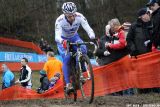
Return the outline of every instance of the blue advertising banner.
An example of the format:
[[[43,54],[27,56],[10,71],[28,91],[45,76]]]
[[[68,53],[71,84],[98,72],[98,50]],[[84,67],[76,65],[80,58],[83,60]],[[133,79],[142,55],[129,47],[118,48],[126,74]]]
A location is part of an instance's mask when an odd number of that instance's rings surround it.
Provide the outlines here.
[[[37,54],[31,53],[27,53],[13,52],[0,52],[0,61],[11,62],[20,62],[20,59],[24,57],[28,59],[30,63],[31,62],[37,62],[38,61],[37,56]]]
[[[47,60],[47,59],[46,55],[37,55],[38,59],[38,62],[46,62]]]
[[[0,62],[20,62],[20,61],[23,57],[27,58],[29,62],[46,62],[47,60],[47,59],[46,55],[40,55],[33,53],[28,53],[14,52],[0,52]],[[90,59],[92,65],[98,65],[95,59]],[[60,60],[61,61],[62,61],[62,57],[59,55],[55,55],[56,59]]]
[[[47,59],[46,55],[40,55],[33,53],[28,53],[14,52],[0,52],[0,61],[3,62],[20,62],[20,60],[24,57],[28,59],[30,63],[31,62],[46,62],[47,60]],[[54,56],[59,60],[62,61],[62,60],[61,56],[57,55]]]
[[[38,62],[46,62],[47,60],[47,59],[46,55],[37,55],[38,57]],[[55,58],[61,61],[62,63],[62,57],[59,55],[55,55]]]

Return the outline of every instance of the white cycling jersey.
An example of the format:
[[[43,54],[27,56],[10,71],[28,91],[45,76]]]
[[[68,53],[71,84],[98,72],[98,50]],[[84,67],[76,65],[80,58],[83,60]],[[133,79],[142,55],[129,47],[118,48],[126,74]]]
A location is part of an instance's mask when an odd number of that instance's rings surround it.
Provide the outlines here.
[[[85,17],[80,13],[76,12],[75,15],[75,19],[73,23],[71,24],[68,22],[64,14],[60,15],[57,19],[55,23],[55,41],[61,43],[62,43],[63,39],[62,37],[69,38],[73,37],[77,32],[79,28],[80,25],[82,25],[82,26],[86,32],[87,32],[89,37],[91,38],[89,39],[93,39],[95,38],[95,34],[91,27],[89,25]]]

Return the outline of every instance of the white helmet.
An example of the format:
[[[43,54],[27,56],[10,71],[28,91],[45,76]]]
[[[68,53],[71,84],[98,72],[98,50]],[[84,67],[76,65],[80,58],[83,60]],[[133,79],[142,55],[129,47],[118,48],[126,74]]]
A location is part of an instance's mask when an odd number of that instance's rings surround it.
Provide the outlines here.
[[[63,13],[74,13],[78,10],[77,9],[76,5],[72,2],[67,2],[63,4],[62,9]]]

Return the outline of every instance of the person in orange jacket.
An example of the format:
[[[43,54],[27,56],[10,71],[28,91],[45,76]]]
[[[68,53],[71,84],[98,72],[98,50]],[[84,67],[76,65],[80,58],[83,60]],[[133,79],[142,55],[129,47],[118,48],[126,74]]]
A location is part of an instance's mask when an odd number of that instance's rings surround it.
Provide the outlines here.
[[[43,89],[43,87],[38,88],[37,91],[39,93],[45,92],[44,91],[49,89],[50,88],[51,88],[56,84],[58,80],[62,80],[62,65],[61,61],[60,61],[54,57],[54,52],[49,51],[48,53],[47,51],[47,57],[48,61],[44,64],[43,71],[42,69],[40,73],[42,76],[42,70],[44,75],[45,74],[47,78],[44,79],[46,80],[41,80],[41,86],[45,86],[45,89]]]
[[[54,52],[49,51],[48,53],[47,51],[47,58],[48,60],[45,64],[43,68],[43,69],[46,73],[49,80],[51,80],[54,76],[56,73],[60,73],[61,76],[60,77],[62,80],[62,65],[61,61],[57,60],[54,56]]]

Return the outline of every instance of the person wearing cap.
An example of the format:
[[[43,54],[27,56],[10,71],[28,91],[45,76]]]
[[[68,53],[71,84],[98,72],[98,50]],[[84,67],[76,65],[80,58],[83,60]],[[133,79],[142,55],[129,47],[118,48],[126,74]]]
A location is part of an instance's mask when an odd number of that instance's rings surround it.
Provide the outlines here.
[[[151,19],[153,23],[153,36],[152,34],[153,38],[153,43],[156,48],[160,48],[160,0],[150,0],[147,4],[146,6],[149,7],[150,10],[152,10],[152,14]]]
[[[2,76],[2,89],[5,89],[11,87],[13,85],[14,85],[15,78],[14,75],[9,69],[6,64],[2,64],[1,68],[3,73]]]
[[[137,20],[133,23],[132,23],[128,33],[127,36],[126,41],[127,39],[127,48],[128,46],[130,56],[135,56],[149,52],[151,52],[152,46],[152,28],[153,28],[152,24],[150,20],[150,16],[147,10],[147,8],[141,8],[137,13],[138,17]]]
[[[152,11],[151,20],[153,24],[153,35],[152,33],[153,39],[153,45],[158,49],[160,49],[160,0],[149,0],[149,1],[146,6],[149,7],[150,10]],[[160,93],[160,89],[159,88],[155,88],[154,87],[153,92]]]

